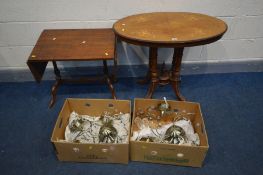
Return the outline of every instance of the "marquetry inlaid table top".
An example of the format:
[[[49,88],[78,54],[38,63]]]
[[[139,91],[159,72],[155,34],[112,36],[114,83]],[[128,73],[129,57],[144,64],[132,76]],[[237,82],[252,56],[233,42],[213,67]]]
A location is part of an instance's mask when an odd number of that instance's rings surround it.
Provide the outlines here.
[[[198,45],[205,44],[213,42],[221,37],[225,33],[227,29],[227,25],[221,20],[214,17],[208,16],[203,14],[184,12],[157,12],[153,13],[147,13],[129,16],[119,20],[113,26],[115,34],[116,34],[124,40],[127,40],[131,42],[142,42],[146,43],[166,44],[176,46],[181,44],[185,44],[182,46],[194,45]]]

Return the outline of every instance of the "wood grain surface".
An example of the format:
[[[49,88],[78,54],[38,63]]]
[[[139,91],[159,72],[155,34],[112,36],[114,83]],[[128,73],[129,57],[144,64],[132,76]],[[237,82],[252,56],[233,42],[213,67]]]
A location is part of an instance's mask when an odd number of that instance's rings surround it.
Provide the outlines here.
[[[59,28],[55,30],[44,30],[38,40],[29,58],[30,61],[72,61],[81,60],[85,61],[90,60],[106,60],[113,59],[115,53],[114,47],[115,41],[115,37],[112,29],[64,29],[60,30]]]
[[[167,43],[176,44],[200,42],[222,36],[227,30],[227,25],[221,20],[214,17],[209,16],[201,14],[184,12],[157,12],[153,13],[147,13],[129,16],[119,20],[114,24],[113,28],[115,33],[119,36],[126,39],[140,42],[159,43]]]

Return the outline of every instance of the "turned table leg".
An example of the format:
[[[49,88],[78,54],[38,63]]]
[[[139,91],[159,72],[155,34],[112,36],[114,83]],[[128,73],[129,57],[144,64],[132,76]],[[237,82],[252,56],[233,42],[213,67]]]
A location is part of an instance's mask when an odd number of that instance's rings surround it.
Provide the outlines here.
[[[103,69],[105,78],[108,85],[110,89],[112,96],[113,99],[117,99],[115,91],[110,78],[109,74],[106,60],[103,60]]]
[[[61,77],[60,72],[57,66],[56,61],[52,61],[52,62],[54,69],[54,73],[56,77],[56,81],[52,87],[51,92],[51,99],[49,104],[49,108],[52,108],[55,103],[56,99],[56,95],[57,91],[58,88],[61,83]]]
[[[181,65],[183,53],[184,48],[174,48],[174,51],[172,65],[172,71],[170,80],[174,91],[178,99],[182,101],[185,101],[185,99],[180,93],[179,89],[180,79],[180,75]]]
[[[157,84],[158,86],[159,81],[157,69],[157,64],[158,48],[156,47],[150,47],[149,54],[149,65],[151,82],[146,96],[145,98],[152,98],[153,93],[156,88]]]

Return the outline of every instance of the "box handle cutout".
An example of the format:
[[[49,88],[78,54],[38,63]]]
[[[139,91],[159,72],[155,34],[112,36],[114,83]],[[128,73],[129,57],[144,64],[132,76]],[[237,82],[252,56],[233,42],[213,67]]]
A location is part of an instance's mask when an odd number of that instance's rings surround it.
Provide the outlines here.
[[[156,151],[151,151],[151,155],[155,156],[156,155],[159,153]]]
[[[73,147],[72,150],[76,153],[77,153],[81,150],[79,148],[75,147]]]
[[[184,157],[184,154],[182,153],[177,153],[177,157],[180,158]]]
[[[60,119],[59,128],[62,128],[63,122],[62,118]]]
[[[114,105],[110,103],[111,104],[108,104],[109,109],[110,108],[113,108],[114,106]]]
[[[107,148],[104,148],[103,147],[102,152],[107,153],[108,151],[108,149]]]
[[[90,107],[92,105],[89,103],[85,103],[86,108],[87,107]]]

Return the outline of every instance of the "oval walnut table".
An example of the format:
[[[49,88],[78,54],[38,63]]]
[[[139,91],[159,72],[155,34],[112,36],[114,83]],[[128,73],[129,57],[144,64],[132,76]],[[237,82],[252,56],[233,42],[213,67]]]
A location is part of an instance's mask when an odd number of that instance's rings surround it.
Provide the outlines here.
[[[171,83],[176,95],[179,100],[185,100],[185,98],[179,93],[180,70],[184,47],[188,47],[208,44],[219,40],[227,30],[227,25],[221,20],[214,17],[196,13],[178,12],[157,12],[153,13],[145,13],[126,17],[117,21],[113,26],[114,31],[118,39],[132,44],[150,47],[149,52],[149,69],[146,80],[150,80],[151,82],[147,93],[146,98],[151,98],[155,89],[159,84],[163,85],[167,82]],[[173,58],[171,71],[167,74],[167,78],[158,75],[157,66],[157,53],[159,47],[174,48]]]

